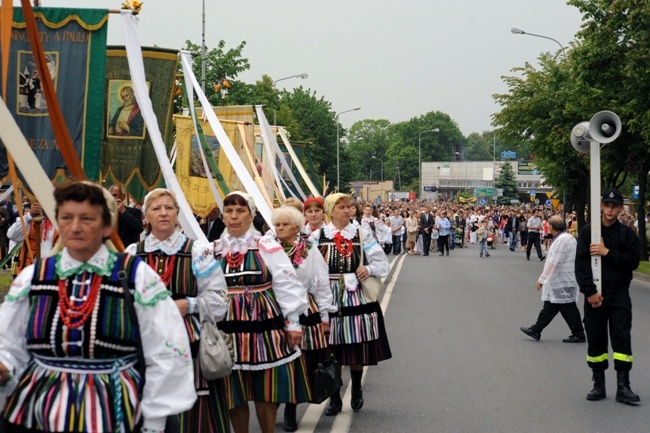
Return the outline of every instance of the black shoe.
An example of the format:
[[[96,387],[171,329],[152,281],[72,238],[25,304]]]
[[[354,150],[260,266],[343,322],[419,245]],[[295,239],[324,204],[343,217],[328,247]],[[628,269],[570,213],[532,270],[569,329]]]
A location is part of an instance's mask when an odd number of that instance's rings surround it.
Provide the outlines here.
[[[446,255],[449,256],[449,251],[447,251]]]
[[[424,256],[429,256],[429,254],[427,253],[425,254],[422,255]]]
[[[443,254],[438,255],[440,256],[444,256],[444,252]]]
[[[357,389],[359,390],[352,390],[351,397],[351,407],[354,411],[358,411],[362,409],[364,403],[362,389]]]
[[[541,260],[539,261],[544,261],[546,257],[547,256],[543,256],[539,258]]]
[[[296,410],[297,404],[285,404],[284,417],[284,431],[289,432],[295,432],[298,428],[296,417]]]
[[[565,343],[583,343],[587,340],[586,339],[583,333],[583,335],[576,335],[574,334],[565,339],[561,340]]]
[[[640,402],[640,397],[633,392],[630,387],[629,378],[629,371],[617,371],[617,388],[616,401],[628,404],[632,403],[636,403]]]
[[[515,251],[515,249],[514,248],[510,248],[510,251]]]
[[[529,261],[530,261],[530,257],[526,257],[526,260]]]
[[[330,398],[329,404],[325,410],[325,416],[334,416],[342,411],[342,401],[340,395],[340,390],[337,390]]]
[[[590,401],[598,401],[606,398],[605,379],[605,371],[595,371],[594,369],[592,379],[594,383],[594,387],[588,394],[586,398]]]
[[[534,331],[530,328],[525,327],[521,327],[520,330],[527,335],[537,341],[539,341],[541,337],[541,333]]]

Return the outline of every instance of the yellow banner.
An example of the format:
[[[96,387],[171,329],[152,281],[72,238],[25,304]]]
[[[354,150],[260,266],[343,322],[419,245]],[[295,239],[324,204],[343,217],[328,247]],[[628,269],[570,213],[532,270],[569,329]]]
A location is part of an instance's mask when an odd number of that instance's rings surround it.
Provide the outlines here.
[[[177,149],[175,169],[177,178],[193,212],[201,217],[205,217],[218,205],[211,191],[200,154],[200,144],[190,116],[176,116]],[[238,131],[238,122],[247,122],[246,130],[249,134],[249,140],[253,140],[253,108],[249,106],[229,106],[227,107],[214,107],[215,111],[229,139],[240,155],[246,166],[250,170],[249,165],[243,156],[243,140]],[[202,128],[213,154],[216,158],[217,165],[225,181],[232,190],[237,190],[242,188],[241,184],[208,122],[200,120]]]

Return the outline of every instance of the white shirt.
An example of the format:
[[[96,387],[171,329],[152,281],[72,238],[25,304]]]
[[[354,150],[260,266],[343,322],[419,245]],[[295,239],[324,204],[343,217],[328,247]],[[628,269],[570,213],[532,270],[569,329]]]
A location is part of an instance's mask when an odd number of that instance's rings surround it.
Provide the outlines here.
[[[575,276],[575,261],[577,242],[575,238],[566,232],[561,232],[554,240],[548,252],[543,271],[538,280],[538,283],[542,283],[542,300],[554,303],[567,303],[576,302],[578,293],[577,288],[577,282]]]

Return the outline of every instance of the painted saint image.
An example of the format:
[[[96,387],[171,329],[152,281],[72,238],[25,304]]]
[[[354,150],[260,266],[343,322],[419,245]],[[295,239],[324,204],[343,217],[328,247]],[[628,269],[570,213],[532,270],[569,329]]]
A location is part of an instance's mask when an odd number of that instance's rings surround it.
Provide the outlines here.
[[[119,92],[119,97],[121,104],[112,113],[108,127],[108,136],[138,138],[144,138],[145,134],[145,127],[143,118],[139,107],[135,97],[134,91],[131,85],[125,85],[120,87]],[[113,104],[114,95],[111,91],[109,106]]]
[[[201,156],[200,148],[200,144],[196,135],[192,135],[190,165],[190,176],[194,176],[198,177],[207,178],[207,176]],[[218,166],[219,158],[219,150],[220,144],[216,136],[205,135],[207,141],[212,153],[213,157]]]
[[[18,51],[18,83],[17,114],[33,116],[42,116],[48,114],[48,109],[43,90],[42,80],[37,69],[35,61],[31,52],[23,51]],[[57,78],[58,53],[54,52],[45,53],[46,65],[56,90]]]

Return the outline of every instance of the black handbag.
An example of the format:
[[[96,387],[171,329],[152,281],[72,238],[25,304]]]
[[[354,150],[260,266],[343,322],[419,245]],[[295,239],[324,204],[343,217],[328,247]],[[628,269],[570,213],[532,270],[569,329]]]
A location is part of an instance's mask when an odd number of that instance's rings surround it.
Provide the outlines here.
[[[327,399],[343,385],[341,377],[339,363],[335,360],[333,355],[328,351],[328,357],[318,364],[317,369],[311,373],[310,378],[311,399],[309,403],[319,404]]]
[[[136,341],[137,353],[137,359],[138,371],[142,380],[142,387],[144,388],[146,373],[146,365],[143,352],[139,324],[134,305],[134,300],[127,282],[127,275],[124,269],[124,262],[127,254],[120,254],[118,257],[118,278],[122,286],[124,294],[124,302],[127,310],[132,318],[134,331],[138,337]],[[166,420],[165,433],[180,433],[180,422],[179,415],[169,415]]]

